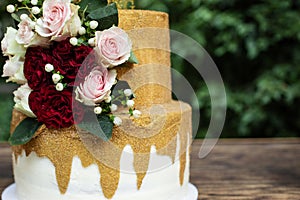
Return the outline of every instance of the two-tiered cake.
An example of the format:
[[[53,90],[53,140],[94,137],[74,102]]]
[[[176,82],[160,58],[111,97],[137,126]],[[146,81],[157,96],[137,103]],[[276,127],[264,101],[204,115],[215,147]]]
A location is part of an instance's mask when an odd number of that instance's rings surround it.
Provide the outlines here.
[[[191,120],[191,110],[190,106],[182,102],[172,100],[171,94],[170,55],[170,44],[168,15],[162,12],[135,10],[119,10],[119,27],[126,31],[132,41],[134,54],[138,60],[138,64],[122,66],[117,69],[118,79],[126,81],[135,93],[135,107],[142,113],[140,117],[135,119],[120,111],[115,113],[122,119],[122,125],[114,126],[111,139],[107,142],[93,135],[82,132],[74,125],[70,127],[58,129],[48,128],[43,125],[36,131],[34,137],[26,144],[13,146],[13,165],[17,196],[18,200],[36,200],[45,199],[54,200],[58,199],[63,200],[96,200],[105,199],[128,200],[154,199],[159,200],[183,200],[188,196],[189,186],[189,162],[190,144],[192,139]],[[11,127],[12,132],[26,116],[15,109],[13,116]]]

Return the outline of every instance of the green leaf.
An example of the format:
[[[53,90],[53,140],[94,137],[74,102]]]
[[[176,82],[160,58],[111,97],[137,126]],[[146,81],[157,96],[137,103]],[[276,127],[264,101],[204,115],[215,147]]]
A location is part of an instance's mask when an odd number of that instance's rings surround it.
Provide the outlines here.
[[[17,14],[13,13],[12,12],[11,17],[18,22],[21,22],[21,20],[19,16]]]
[[[80,8],[80,11],[82,11],[87,7],[86,13],[87,12],[89,13],[99,8],[100,7],[105,7],[107,4],[107,0],[81,0],[79,4]]]
[[[113,126],[113,122],[111,121],[109,116],[105,115],[100,115],[99,117],[98,115],[99,124],[102,130],[106,137],[105,136],[106,140],[106,141],[110,139],[112,136]]]
[[[111,138],[112,134],[113,126],[113,122],[111,121],[109,116],[105,115],[101,115],[97,117],[97,119],[91,116],[95,116],[94,114],[90,113],[79,125],[78,123],[79,128],[92,134],[100,138],[105,141],[107,141]]]
[[[0,142],[7,142],[10,136],[10,124],[12,116],[12,109],[14,104],[13,100],[13,96],[10,94],[6,94],[0,93],[0,133]],[[0,85],[0,87],[3,87],[3,85]]]
[[[118,11],[117,7],[115,3],[111,4],[110,4],[105,7],[101,8],[99,8],[91,12],[88,16],[90,19],[98,21],[99,25],[97,29],[100,30],[108,29],[109,28],[113,26],[113,25],[118,26]]]
[[[133,116],[133,109],[131,108],[130,107],[129,112],[130,116]]]
[[[16,128],[14,132],[10,138],[9,139],[9,143],[12,145],[20,145],[25,144],[31,140],[35,133],[42,124],[35,119],[33,118],[28,118],[25,118]]]
[[[138,60],[132,50],[131,53],[129,60],[128,58],[128,62],[136,64],[138,64]]]

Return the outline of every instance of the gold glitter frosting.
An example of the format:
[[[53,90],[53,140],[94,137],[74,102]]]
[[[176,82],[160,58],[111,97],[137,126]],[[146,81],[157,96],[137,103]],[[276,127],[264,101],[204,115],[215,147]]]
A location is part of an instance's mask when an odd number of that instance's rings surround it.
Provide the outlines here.
[[[180,184],[183,184],[185,168],[187,160],[186,154],[191,136],[191,109],[189,105],[181,102],[172,101],[171,96],[170,53],[170,41],[168,29],[169,28],[168,15],[164,13],[152,11],[130,10],[119,10],[119,26],[127,31],[133,42],[133,46],[134,52],[139,61],[139,64],[125,66],[118,69],[118,79],[127,81],[130,86],[134,91],[136,96],[135,105],[138,109],[142,111],[142,116],[138,119],[129,119],[128,115],[120,116],[123,121],[122,125],[118,127],[114,127],[112,137],[109,142],[105,142],[93,135],[82,132],[78,132],[75,126],[68,128],[58,130],[48,129],[43,125],[36,133],[34,138],[28,144],[12,147],[17,163],[17,159],[24,150],[27,156],[34,152],[40,157],[46,157],[54,164],[57,182],[61,193],[64,194],[67,190],[69,184],[73,158],[77,155],[82,163],[83,167],[87,167],[93,164],[97,165],[101,176],[100,180],[101,189],[105,197],[109,199],[113,197],[118,187],[121,172],[120,165],[121,156],[125,146],[130,145],[133,151],[134,161],[133,165],[137,178],[137,188],[142,187],[144,178],[147,174],[152,146],[156,148],[157,154],[169,156],[174,164],[176,157],[176,150],[179,149],[179,155],[180,169],[178,173]],[[17,125],[25,116],[14,110],[11,128],[12,132]]]
[[[140,63],[133,65],[124,67],[118,70],[118,78],[127,81],[135,93],[136,97],[136,107],[146,106],[150,106],[153,104],[161,104],[171,102],[171,79],[170,68],[171,64],[170,59],[170,39],[168,14],[162,12],[139,10],[119,10],[119,27],[126,30],[133,43],[133,50]]]
[[[142,118],[136,123],[124,117],[124,125],[114,128],[112,138],[108,143],[90,134],[78,132],[74,126],[60,130],[48,129],[43,125],[37,132],[36,136],[26,145],[12,147],[16,158],[25,151],[27,156],[34,151],[40,157],[48,157],[54,165],[56,170],[56,178],[61,193],[65,193],[69,184],[73,158],[78,155],[84,168],[94,164],[98,165],[101,176],[100,184],[106,198],[112,198],[118,186],[120,175],[120,162],[122,151],[126,145],[130,145],[134,153],[134,166],[137,176],[137,188],[140,188],[148,169],[151,147],[155,146],[159,154],[169,156],[174,162],[176,154],[177,145],[179,145],[180,153],[180,170],[178,173],[181,185],[183,181],[186,162],[186,151],[189,144],[187,142],[188,133],[191,133],[191,122],[190,124],[191,112],[190,107],[186,104],[179,102],[174,102],[167,104],[163,104],[153,110],[149,108],[144,110]],[[13,117],[12,131],[18,123],[17,119],[22,119],[22,114],[14,110]],[[177,134],[180,138],[180,144],[177,144]],[[151,119],[149,124],[149,118]]]

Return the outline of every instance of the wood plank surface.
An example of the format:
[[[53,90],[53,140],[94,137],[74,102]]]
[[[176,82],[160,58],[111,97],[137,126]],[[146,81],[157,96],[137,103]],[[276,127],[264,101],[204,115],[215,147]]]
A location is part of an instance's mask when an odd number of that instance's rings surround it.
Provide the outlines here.
[[[195,140],[192,147],[191,162],[191,181],[199,190],[199,199],[204,200],[234,200],[238,199],[273,200],[300,200],[300,138],[294,138],[290,139],[221,139],[217,144],[209,155],[203,159],[198,158],[198,154],[203,140]],[[9,146],[5,144],[0,144],[0,194],[6,186],[13,182],[11,162],[11,151]]]
[[[13,183],[12,167],[11,160],[12,159],[11,152],[11,148],[6,144],[1,144],[0,142],[0,194],[2,194],[2,192],[5,188],[7,186],[12,183]],[[1,196],[0,199],[2,199]]]
[[[241,140],[220,140],[211,153],[205,159],[198,159],[198,153],[201,145],[201,141],[194,142],[191,158],[191,182],[195,184],[199,190],[199,199],[204,200],[234,200],[239,199],[246,200],[300,200],[300,139],[251,139]]]

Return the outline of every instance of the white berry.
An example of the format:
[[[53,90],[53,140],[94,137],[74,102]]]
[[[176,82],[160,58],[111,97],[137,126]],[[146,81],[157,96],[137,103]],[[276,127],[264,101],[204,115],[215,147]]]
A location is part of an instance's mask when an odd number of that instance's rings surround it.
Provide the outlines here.
[[[111,95],[110,97],[109,95],[105,100],[106,103],[110,103],[112,99]]]
[[[23,21],[27,19],[28,19],[28,15],[26,14],[21,14],[20,19]]]
[[[76,37],[72,37],[71,39],[70,37],[70,43],[74,46],[76,46],[78,43],[78,39]]]
[[[15,6],[11,4],[6,7],[7,12],[11,13],[15,12]]]
[[[55,84],[56,84],[61,80],[61,76],[58,74],[54,74],[52,75],[52,79],[54,83]]]
[[[31,0],[31,4],[33,5],[37,5],[38,4],[38,0]]]
[[[79,30],[78,34],[79,33],[81,35],[87,34],[86,33],[86,29],[84,27],[80,27]]]
[[[130,97],[133,93],[131,89],[125,89],[124,92],[125,96],[129,97],[129,95]]]
[[[110,106],[110,110],[113,112],[115,112],[118,108],[119,107],[115,104],[113,104]]]
[[[53,65],[48,63],[48,64],[45,65],[45,68],[46,72],[52,72],[54,70],[54,66]]]
[[[88,44],[93,47],[95,46],[95,38],[91,38],[88,40]]]
[[[116,126],[120,126],[122,123],[122,119],[119,117],[115,117],[113,122]]]
[[[94,109],[94,113],[97,114],[101,114],[102,112],[102,108],[100,107],[95,107]]]
[[[65,88],[64,87],[62,83],[58,83],[57,85],[56,83],[56,89],[57,91],[61,91]]]
[[[91,23],[89,24],[91,29],[96,29],[98,26],[98,22],[94,20],[89,22]]]
[[[135,102],[132,100],[128,100],[126,103],[127,106],[131,108],[132,107],[133,107]]]
[[[32,7],[32,12],[35,16],[36,15],[40,13],[40,8],[36,6]]]
[[[133,113],[133,117],[135,118],[139,118],[141,115],[142,114],[141,111],[137,110],[134,110]]]

